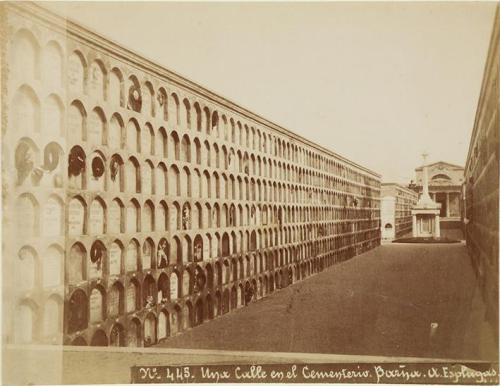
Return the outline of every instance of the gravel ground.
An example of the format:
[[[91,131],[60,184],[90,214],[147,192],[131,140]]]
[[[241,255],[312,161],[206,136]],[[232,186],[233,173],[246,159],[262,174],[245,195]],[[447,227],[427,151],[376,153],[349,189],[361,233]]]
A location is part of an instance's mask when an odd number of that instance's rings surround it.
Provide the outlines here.
[[[383,246],[335,266],[315,276],[284,289],[267,298],[259,300],[240,310],[204,324],[160,344],[161,347],[321,353],[480,359],[485,351],[480,345],[480,339],[482,322],[474,276],[464,244],[433,245],[399,244]]]

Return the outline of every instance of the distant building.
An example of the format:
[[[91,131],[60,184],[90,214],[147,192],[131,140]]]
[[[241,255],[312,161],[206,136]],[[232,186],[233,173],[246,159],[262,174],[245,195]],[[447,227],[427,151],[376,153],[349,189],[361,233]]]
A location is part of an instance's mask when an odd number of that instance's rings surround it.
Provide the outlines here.
[[[412,232],[412,223],[411,208],[416,204],[418,196],[416,192],[401,185],[393,183],[382,183],[381,188],[381,224],[382,240],[389,241]]]
[[[428,169],[429,183],[429,195],[434,201],[441,204],[440,216],[440,220],[442,228],[452,228],[461,226],[461,216],[463,204],[462,201],[462,187],[464,180],[464,168],[460,166],[441,161],[426,165]],[[423,165],[415,169],[416,175],[416,183],[412,188],[421,196],[422,192],[423,176]]]

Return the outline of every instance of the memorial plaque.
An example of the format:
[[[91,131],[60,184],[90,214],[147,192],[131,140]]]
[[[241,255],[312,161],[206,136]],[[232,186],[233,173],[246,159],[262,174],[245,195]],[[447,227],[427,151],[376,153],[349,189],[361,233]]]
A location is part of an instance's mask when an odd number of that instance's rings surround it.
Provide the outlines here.
[[[113,242],[109,250],[109,269],[110,275],[119,275],[121,271],[121,260],[122,250],[120,246],[115,242]]]
[[[61,284],[61,277],[63,256],[61,251],[51,246],[47,251],[44,257],[43,264],[43,283],[44,287],[56,286]]]
[[[98,289],[94,288],[91,293],[90,300],[90,321],[92,322],[96,322],[101,320],[103,316],[103,300],[101,292]]]
[[[91,205],[90,210],[89,223],[90,235],[100,235],[104,234],[104,209],[101,204],[98,200],[94,200]]]
[[[136,310],[137,298],[137,290],[135,285],[131,282],[128,286],[127,288],[126,297],[126,310],[127,312],[131,312]]]
[[[43,225],[42,230],[45,236],[57,236],[61,235],[63,221],[62,210],[62,206],[60,202],[56,198],[50,197],[44,207],[42,218]]]
[[[84,208],[80,200],[76,199],[71,199],[68,209],[68,231],[69,235],[84,235]]]

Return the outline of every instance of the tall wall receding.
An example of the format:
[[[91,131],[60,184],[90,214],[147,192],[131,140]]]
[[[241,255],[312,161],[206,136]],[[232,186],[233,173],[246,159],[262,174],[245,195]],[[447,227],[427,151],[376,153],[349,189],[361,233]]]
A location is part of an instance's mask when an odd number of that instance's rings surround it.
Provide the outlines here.
[[[4,296],[4,341],[20,343],[49,342],[82,345],[148,346],[240,307],[380,244],[379,214],[380,176],[288,131],[123,48],[72,23],[63,20],[33,4],[5,4],[9,34],[6,46],[6,120],[3,145],[4,221],[4,261],[9,261],[3,273],[10,289]]]
[[[382,221],[381,225],[382,231],[382,237],[388,239],[401,237],[412,233],[412,219],[411,210],[416,203],[417,202],[418,194],[412,190],[399,184],[391,183],[383,183],[381,186],[381,196],[382,200],[381,205],[381,209],[386,209],[381,216]]]
[[[500,15],[497,8],[494,27],[492,36],[477,110],[465,170],[465,180],[466,206],[465,210],[466,240],[474,267],[475,267],[482,293],[487,306],[486,319],[494,327],[498,341],[498,289],[499,217],[499,129],[498,118],[500,99],[500,94],[498,89],[500,56],[499,41]]]

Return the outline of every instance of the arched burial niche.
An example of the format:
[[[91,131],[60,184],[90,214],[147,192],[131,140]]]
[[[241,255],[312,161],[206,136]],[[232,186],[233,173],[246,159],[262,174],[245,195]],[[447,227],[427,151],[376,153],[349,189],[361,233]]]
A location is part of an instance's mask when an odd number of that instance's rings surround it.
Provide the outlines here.
[[[77,236],[85,234],[85,215],[86,209],[84,201],[81,197],[78,196],[71,199],[69,203],[68,210],[68,234],[71,236]]]
[[[194,260],[195,262],[204,260],[203,259],[203,238],[199,235],[197,235],[194,240],[194,244],[193,242],[194,248],[194,254],[193,252]]]
[[[172,300],[176,300],[179,296],[179,278],[178,273],[174,271],[171,275],[170,278],[170,299]]]
[[[91,171],[89,181],[89,190],[96,190],[105,191],[105,166],[106,162],[104,156],[99,152],[94,152],[91,156],[90,167],[91,165]]]
[[[149,238],[144,241],[144,242],[142,246],[142,269],[150,269],[155,267],[155,248],[153,240]]]
[[[51,195],[43,207],[42,220],[42,231],[43,235],[51,237],[56,236],[62,236],[64,229],[64,220],[63,222],[64,214],[64,209],[62,201],[57,195]]]
[[[163,339],[169,336],[170,334],[170,323],[168,311],[164,310],[159,313],[158,318],[158,331],[157,335],[159,340]]]
[[[105,90],[105,71],[104,67],[100,61],[96,60],[96,61],[92,62],[89,69],[89,95],[93,98],[97,100],[104,100]]]
[[[108,346],[108,340],[106,335],[105,332],[99,329],[94,334],[91,341],[91,346]]]
[[[104,144],[105,138],[105,118],[104,114],[100,108],[95,108],[89,115],[87,122],[87,141],[90,146],[99,146]]]
[[[64,173],[62,160],[64,152],[60,145],[56,142],[50,142],[45,146],[44,151],[44,157],[43,162],[44,176],[42,180],[44,186],[54,187],[57,188],[61,188],[63,183],[63,173]]]
[[[134,233],[139,231],[139,223],[140,215],[139,205],[135,199],[132,199],[127,205],[126,218],[127,222],[126,223],[126,229],[128,233]]]
[[[69,284],[77,284],[82,281],[86,279],[85,268],[85,261],[87,252],[85,248],[82,243],[76,242],[71,248],[69,253],[69,257],[67,265],[67,276]]]
[[[193,292],[197,293],[203,291],[205,287],[207,281],[205,273],[203,269],[199,266],[197,266],[194,272],[193,288]]]
[[[86,189],[86,155],[84,151],[80,146],[76,145],[70,151],[68,158],[68,172],[69,184],[71,188],[80,189]]]
[[[124,289],[122,284],[118,281],[113,284],[113,285],[109,291],[108,295],[107,308],[107,313],[109,317],[115,317],[123,313],[124,307]]]
[[[82,330],[86,329],[88,325],[88,303],[87,296],[83,290],[79,289],[74,291],[69,300],[67,309],[68,311],[68,333],[73,333]]]
[[[102,278],[104,271],[106,260],[106,255],[107,253],[106,248],[102,242],[97,240],[91,245],[90,256],[90,261],[89,274],[90,278]]]
[[[35,198],[30,194],[26,193],[17,198],[15,207],[16,213],[16,227],[17,233],[20,237],[27,238],[33,237],[39,235],[39,205]]]
[[[162,273],[159,278],[158,281],[158,303],[162,304],[167,303],[170,297],[170,286],[168,277],[166,273]]]
[[[44,100],[43,105],[43,120],[42,133],[50,138],[61,137],[65,136],[64,109],[63,104],[58,96],[52,93],[49,97]]]
[[[12,120],[13,126],[17,132],[28,135],[32,135],[40,132],[40,128],[41,124],[40,119],[40,102],[34,91],[29,86],[23,85],[16,93],[12,102],[13,107],[12,112],[13,115]]]
[[[131,75],[128,80],[127,84],[128,84],[127,91],[128,89],[127,108],[136,112],[141,112],[142,104],[142,97],[140,83],[134,75]]]
[[[140,255],[139,250],[139,246],[138,242],[134,239],[132,239],[129,243],[127,248],[126,255],[126,268],[127,272],[139,270],[138,263]]]
[[[135,311],[139,309],[140,308],[139,285],[138,281],[136,279],[132,279],[129,283],[126,290],[126,311],[127,313]]]
[[[123,192],[125,187],[124,182],[124,164],[123,160],[119,154],[115,154],[111,157],[109,173],[110,177],[110,190],[117,192]]]
[[[109,345],[115,347],[121,347],[125,346],[125,331],[122,325],[118,323],[117,323],[115,324],[114,324],[110,332],[110,334]]]
[[[18,278],[17,284],[17,288],[21,290],[29,290],[34,288],[35,286],[37,268],[37,255],[35,250],[31,247],[26,246],[21,248],[18,254],[18,260],[16,263],[16,275]]]
[[[89,307],[90,313],[90,322],[93,323],[103,320],[105,316],[104,313],[104,297],[102,288],[95,287],[97,288],[93,288],[90,294],[90,303]]]
[[[47,300],[44,306],[43,329],[44,336],[55,336],[61,332],[61,328],[63,323],[61,312],[62,312],[62,300],[56,295],[51,295]]]
[[[48,287],[57,286],[61,284],[62,280],[63,258],[64,254],[62,248],[56,245],[53,245],[48,248],[44,254],[42,263],[43,267],[43,271],[42,275],[43,279],[43,286]]]
[[[115,240],[111,245],[109,249],[109,275],[118,275],[121,273],[122,267],[123,250],[123,246],[119,240]]]
[[[109,83],[108,96],[108,100],[114,107],[123,106],[123,77],[121,71],[116,67],[111,70],[109,74]]]
[[[156,319],[154,315],[155,314],[149,313],[145,319],[144,322],[144,347],[148,347],[156,343]]]
[[[158,244],[157,251],[156,260],[157,264],[157,268],[166,268],[169,264],[169,246],[168,241],[164,238],[162,238]]]
[[[43,79],[46,84],[50,84],[52,87],[57,88],[61,87],[62,83],[63,71],[64,73],[63,64],[63,55],[62,50],[59,44],[54,41],[50,41],[44,48],[43,53]]]
[[[37,169],[40,164],[39,156],[39,150],[35,143],[29,138],[25,137],[20,140],[15,151],[15,165],[17,177],[17,185],[29,184],[34,185],[38,184],[42,176],[41,171]]]
[[[79,51],[74,51],[70,56],[68,60],[68,82],[69,90],[75,94],[83,94],[85,86],[87,79],[87,65],[83,56]]]
[[[133,318],[128,325],[127,332],[127,346],[130,347],[140,347],[141,345],[141,325],[140,321],[136,318]]]
[[[103,235],[105,232],[105,209],[103,201],[99,198],[95,198],[92,202],[90,206],[89,221],[89,233],[92,235]]]
[[[39,77],[40,53],[40,48],[36,38],[35,38],[31,32],[26,29],[22,29],[16,33],[12,41],[12,70],[13,72],[12,76],[19,78],[34,80]]]
[[[35,339],[36,335],[36,309],[34,303],[27,301],[25,301],[17,306],[15,313],[16,313],[15,318],[16,322],[15,327],[15,342],[22,344],[32,343]]]

